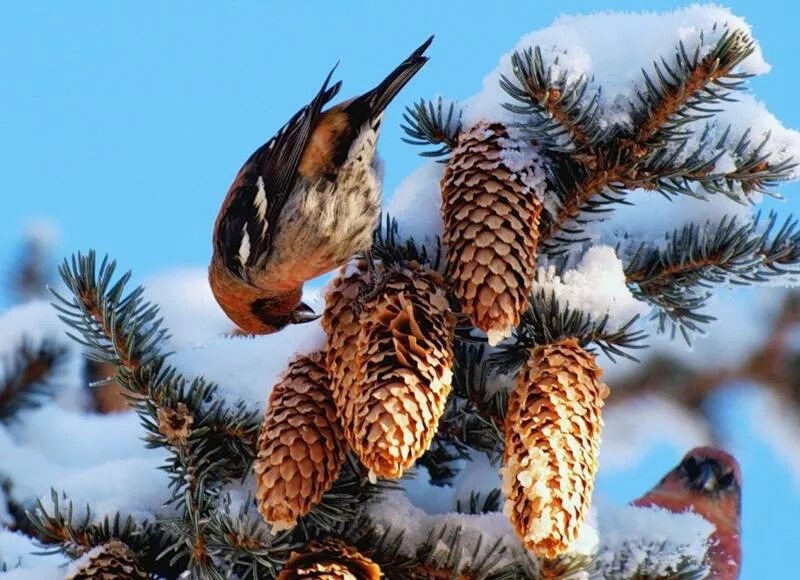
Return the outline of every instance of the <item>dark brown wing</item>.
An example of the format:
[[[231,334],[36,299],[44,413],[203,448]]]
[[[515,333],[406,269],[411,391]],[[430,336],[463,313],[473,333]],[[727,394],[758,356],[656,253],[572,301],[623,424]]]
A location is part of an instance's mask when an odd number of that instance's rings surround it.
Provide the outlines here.
[[[241,169],[224,202],[217,221],[215,251],[223,260],[227,268],[241,277],[245,268],[252,267],[269,252],[273,230],[278,222],[280,213],[295,184],[298,164],[322,109],[339,91],[341,82],[328,86],[335,67],[328,75],[320,90],[311,102],[300,110],[266,143],[254,152]]]

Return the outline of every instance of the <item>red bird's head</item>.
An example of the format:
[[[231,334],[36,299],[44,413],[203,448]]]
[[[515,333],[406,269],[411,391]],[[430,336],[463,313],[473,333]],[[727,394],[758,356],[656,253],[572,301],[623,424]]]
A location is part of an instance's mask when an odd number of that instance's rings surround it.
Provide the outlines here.
[[[739,465],[735,458],[722,450],[711,447],[698,447],[689,451],[678,465],[665,475],[659,483],[645,495],[634,501],[634,505],[645,507],[656,506],[677,513],[692,511],[703,517],[715,526],[714,543],[710,550],[712,577],[722,579],[737,579],[741,557],[740,528],[742,479]]]

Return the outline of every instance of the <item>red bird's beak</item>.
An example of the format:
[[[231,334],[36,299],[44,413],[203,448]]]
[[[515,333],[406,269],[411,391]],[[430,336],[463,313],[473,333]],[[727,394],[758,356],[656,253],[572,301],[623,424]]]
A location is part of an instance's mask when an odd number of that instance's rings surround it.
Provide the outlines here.
[[[300,324],[310,322],[320,318],[321,314],[316,314],[311,307],[306,304],[301,302],[299,306],[294,310],[290,316],[290,322],[293,324]]]
[[[699,465],[699,472],[693,483],[700,489],[706,492],[711,492],[716,489],[718,481],[717,475],[713,466],[710,462],[704,462]]]

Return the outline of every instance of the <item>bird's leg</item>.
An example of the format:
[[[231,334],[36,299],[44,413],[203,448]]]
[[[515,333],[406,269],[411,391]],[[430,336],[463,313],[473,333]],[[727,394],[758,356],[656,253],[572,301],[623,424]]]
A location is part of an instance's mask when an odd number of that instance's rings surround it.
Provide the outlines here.
[[[369,276],[368,284],[359,289],[359,293],[356,299],[356,308],[358,312],[362,312],[366,303],[377,296],[382,285],[383,273],[377,266],[374,258],[371,252],[367,252],[364,257],[366,261],[367,269]]]

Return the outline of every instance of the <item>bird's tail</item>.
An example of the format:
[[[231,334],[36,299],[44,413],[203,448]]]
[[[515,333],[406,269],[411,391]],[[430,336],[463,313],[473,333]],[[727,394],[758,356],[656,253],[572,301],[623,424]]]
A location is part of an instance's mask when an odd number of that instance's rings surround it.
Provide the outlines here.
[[[394,70],[376,87],[358,99],[368,105],[370,118],[374,118],[380,115],[398,93],[422,67],[429,59],[424,53],[435,38],[431,36]]]

